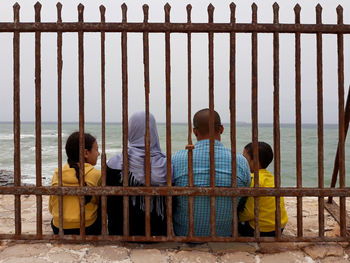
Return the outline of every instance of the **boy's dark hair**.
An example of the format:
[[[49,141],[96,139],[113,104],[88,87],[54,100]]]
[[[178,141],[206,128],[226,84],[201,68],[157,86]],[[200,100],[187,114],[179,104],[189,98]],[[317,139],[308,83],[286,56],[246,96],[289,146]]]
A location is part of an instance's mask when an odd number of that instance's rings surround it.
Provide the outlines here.
[[[68,159],[67,161],[70,167],[75,169],[77,177],[79,181],[79,165],[78,167],[79,159],[79,152],[80,154],[79,147],[79,132],[73,132],[68,138],[66,142],[65,148],[67,157]],[[85,132],[84,136],[85,146],[85,150],[86,148],[89,152],[91,150],[93,145],[96,140],[96,138],[91,135]]]
[[[264,142],[258,142],[259,161],[260,165],[263,169],[267,168],[272,161],[273,159],[273,151],[270,145]],[[253,145],[252,143],[248,143],[244,148],[249,156],[252,161],[253,159]]]
[[[207,108],[197,111],[193,118],[193,126],[198,130],[200,134],[205,135],[205,134],[209,134],[210,110]],[[214,109],[214,129],[216,133],[219,132],[221,124],[221,120],[219,115]]]

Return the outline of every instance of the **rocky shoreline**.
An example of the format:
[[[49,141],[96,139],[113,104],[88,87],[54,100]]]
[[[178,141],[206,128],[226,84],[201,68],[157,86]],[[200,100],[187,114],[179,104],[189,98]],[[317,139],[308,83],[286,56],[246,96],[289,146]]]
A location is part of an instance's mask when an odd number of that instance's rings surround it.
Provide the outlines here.
[[[190,244],[173,242],[149,244],[127,243],[116,242],[111,244],[100,245],[96,244],[66,244],[38,242],[34,243],[5,240],[0,242],[0,263],[11,262],[27,262],[29,257],[31,262],[125,262],[140,262],[144,263],[165,262],[173,263],[198,262],[214,263],[239,262],[252,262],[256,263],[271,262],[281,263],[286,262],[305,262],[309,263],[316,262],[350,262],[350,247],[348,242],[336,243],[300,243],[296,242],[282,243],[218,243]],[[303,197],[303,224],[304,236],[314,237],[318,236],[318,215],[317,198],[311,197]],[[36,234],[36,196],[21,196],[22,233],[29,234]],[[0,195],[0,234],[14,233],[14,197],[9,195]],[[286,197],[285,200],[289,221],[282,235],[296,235],[296,198]],[[325,210],[325,236],[339,236],[339,226]],[[47,209],[48,201],[48,196],[43,196],[43,234],[51,233],[50,221],[51,216]],[[349,200],[346,207],[350,206]]]
[[[3,186],[13,186],[14,184],[14,172],[12,171],[4,170],[0,170],[0,187]],[[22,183],[20,184],[23,186],[34,186],[34,184]],[[22,180],[23,179],[27,179],[28,176],[26,175],[21,175]]]
[[[10,186],[14,185],[14,173],[11,171],[4,170],[0,170],[0,186]]]

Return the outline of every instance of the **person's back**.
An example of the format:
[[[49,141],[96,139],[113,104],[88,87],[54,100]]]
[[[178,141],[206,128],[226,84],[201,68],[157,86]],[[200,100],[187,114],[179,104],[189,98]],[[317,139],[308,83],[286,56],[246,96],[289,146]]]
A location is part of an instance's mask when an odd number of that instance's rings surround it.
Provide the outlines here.
[[[193,174],[194,186],[210,187],[210,181],[209,129],[209,110],[205,109],[195,114],[194,119],[194,133],[198,140],[193,151]],[[223,127],[221,124],[219,115],[215,111],[215,141],[214,148],[215,170],[215,186],[230,187],[232,182],[231,163],[231,150],[225,147],[220,141],[220,136],[223,131]],[[194,197],[194,236],[210,236],[210,197],[205,196]],[[215,197],[216,217],[216,236],[228,236],[232,234],[232,197]],[[175,208],[173,221],[175,234],[183,236],[188,235],[189,229],[188,202],[188,198],[184,196],[175,197]],[[183,149],[172,156],[173,172],[173,180],[175,186],[188,186],[188,151]],[[250,184],[250,174],[248,164],[245,158],[241,155],[237,155],[237,187],[248,187]]]
[[[79,132],[74,132],[68,137],[65,148],[68,159],[66,164],[62,167],[62,186],[79,186],[80,182],[79,173],[80,169],[79,164],[80,150],[79,143],[80,137]],[[84,186],[101,186],[101,171],[94,168],[96,164],[99,154],[97,141],[92,135],[85,133],[84,138],[85,149],[84,150]],[[65,195],[63,198],[63,228],[64,234],[80,234],[80,204],[78,196]],[[85,196],[85,233],[88,235],[99,235],[101,232],[101,216],[98,196]],[[51,194],[49,201],[49,210],[53,217],[51,224],[52,229],[55,235],[59,233],[59,197]],[[52,179],[51,186],[58,186],[58,170],[57,168]]]
[[[129,171],[128,178],[128,186],[145,186],[146,184],[144,159],[145,161],[145,126],[146,122],[145,118],[146,112],[137,112],[130,117],[129,122],[128,141],[129,139],[128,152]],[[149,112],[150,151],[150,172],[151,186],[165,186],[167,181],[166,174],[167,165],[165,155],[161,152],[155,117]],[[145,196],[129,196],[129,235],[146,235],[145,224]],[[166,212],[166,197],[162,196],[152,196],[150,199],[150,208],[151,235],[167,235]],[[124,221],[123,212],[123,196],[107,196],[108,231],[110,235],[122,235]],[[106,179],[107,186],[123,186],[123,154],[118,154],[109,159],[107,164]]]
[[[63,198],[63,229],[76,229],[80,228],[80,211],[79,196],[64,195]],[[96,220],[98,216],[97,212],[99,204],[99,200],[97,196],[90,196],[85,202],[86,225],[87,227],[93,224]],[[84,167],[85,174],[84,177],[85,184],[88,186],[101,186],[101,172],[93,167],[95,166],[85,162]],[[69,164],[65,164],[62,168],[62,186],[68,186],[79,187],[79,181],[77,178],[75,169],[70,167]],[[53,222],[54,226],[59,227],[59,200],[58,196],[51,195],[49,201],[49,209],[53,216]],[[56,169],[52,181],[51,186],[58,186],[58,169]]]
[[[259,197],[259,220],[260,236],[275,236],[275,212],[276,208],[275,203],[275,197],[271,196]],[[266,169],[273,159],[273,153],[270,145],[264,142],[258,142],[259,156],[259,187],[275,187],[274,180],[274,176]],[[255,227],[254,216],[254,197],[248,197],[243,210],[239,214],[239,219],[241,222],[239,225],[239,233],[243,236],[253,236]],[[248,161],[251,171],[253,172],[253,150],[252,143],[250,143],[245,146],[243,155],[245,156]],[[288,218],[283,197],[280,198],[281,222],[281,230],[282,232],[288,220]],[[252,175],[251,187],[254,187],[254,172]]]

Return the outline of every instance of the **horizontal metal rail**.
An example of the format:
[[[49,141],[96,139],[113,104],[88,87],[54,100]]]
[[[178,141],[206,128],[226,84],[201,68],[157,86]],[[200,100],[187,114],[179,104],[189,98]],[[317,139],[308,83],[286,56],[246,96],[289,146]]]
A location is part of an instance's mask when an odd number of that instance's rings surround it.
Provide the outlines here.
[[[254,32],[259,33],[300,33],[313,34],[317,33],[328,34],[337,34],[341,33],[348,34],[350,33],[350,25],[344,24],[281,24],[259,23],[255,24],[245,23],[237,23],[233,24],[229,23],[172,23],[134,23],[130,22],[126,23],[110,22],[101,23],[95,22],[83,22],[85,23],[73,22],[52,23],[44,22],[38,23],[26,22],[22,22],[18,23],[0,23],[0,32],[79,32],[96,32],[100,33],[101,31],[108,32],[121,32],[125,31],[129,33],[145,32],[160,33],[168,32],[173,33],[185,33],[189,32],[194,33],[206,33],[210,32],[215,33],[229,33],[233,32],[240,33],[250,33]]]
[[[283,188],[244,188],[222,187],[178,187],[174,186],[168,187],[133,187],[129,186],[125,187],[114,187],[110,186],[100,187],[52,187],[18,186],[5,186],[0,188],[0,194],[17,195],[75,195],[79,196],[86,195],[114,195],[123,196],[140,195],[153,196],[157,195],[172,196],[188,195],[199,196],[230,196],[234,197],[241,196],[290,196],[294,197],[301,196],[312,196],[316,197],[321,196],[337,196],[350,197],[350,188],[300,188],[289,187]]]
[[[126,237],[122,236],[115,236],[111,235],[107,236],[85,236],[83,240],[80,235],[64,235],[62,238],[57,235],[43,235],[39,240],[48,241],[67,241],[84,242],[91,241],[95,242],[102,241],[119,241],[142,242],[148,241],[151,242],[165,242],[169,241],[176,242],[258,242],[276,242],[276,237],[261,237],[257,238],[253,237],[239,237],[235,238],[231,237],[214,237],[204,236],[200,237],[174,236],[171,239],[166,236],[152,236],[148,237],[142,236],[130,236]],[[280,242],[333,242],[350,241],[350,237],[315,237],[302,237],[288,236],[284,236],[277,240]],[[30,234],[21,234],[20,236],[11,234],[0,234],[0,239],[30,240],[38,240],[38,236]]]

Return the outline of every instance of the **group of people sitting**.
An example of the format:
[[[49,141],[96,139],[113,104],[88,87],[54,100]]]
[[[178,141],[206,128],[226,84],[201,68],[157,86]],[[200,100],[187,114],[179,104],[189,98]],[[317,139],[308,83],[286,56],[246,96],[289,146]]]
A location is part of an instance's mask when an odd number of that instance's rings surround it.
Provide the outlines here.
[[[210,165],[209,142],[210,134],[209,109],[204,109],[197,112],[193,118],[193,132],[197,140],[193,150],[193,182],[196,187],[210,187]],[[145,186],[145,112],[140,112],[132,115],[129,121],[128,170],[128,186]],[[232,187],[231,149],[225,147],[221,141],[221,136],[224,130],[219,114],[214,110],[214,133],[215,187]],[[150,150],[151,186],[167,186],[167,163],[165,155],[161,151],[155,118],[149,113]],[[275,236],[277,230],[282,232],[288,220],[283,197],[280,198],[281,223],[281,229],[275,229],[275,197],[271,196],[259,197],[259,223],[261,236]],[[79,186],[79,132],[75,132],[68,137],[66,144],[67,163],[62,168],[62,186]],[[101,172],[94,168],[99,155],[97,140],[89,134],[85,134],[84,167],[84,181],[86,186],[101,186]],[[232,197],[228,196],[219,196],[215,198],[216,236],[232,236],[232,222],[233,218]],[[253,158],[253,147],[250,143],[245,146],[242,154],[236,154],[237,178],[237,187],[254,187]],[[210,236],[210,196],[195,196],[194,201],[194,236]],[[80,205],[78,196],[63,196],[63,228],[64,234],[80,234]],[[166,196],[151,196],[150,201],[150,207],[151,235],[167,235],[167,227]],[[254,197],[237,197],[237,205],[239,220],[238,228],[240,236],[253,236],[255,227],[254,212]],[[145,196],[129,196],[129,235],[145,235]],[[173,200],[173,221],[174,233],[179,236],[188,236],[189,230],[188,196],[175,196]],[[110,235],[123,235],[123,196],[107,196],[108,231]],[[101,235],[101,217],[100,202],[98,196],[85,196],[85,223],[87,235]],[[172,155],[172,186],[187,187],[189,182],[188,159],[188,150],[182,150]],[[266,169],[273,159],[273,152],[270,146],[264,142],[258,142],[259,160],[259,187],[274,187],[274,176]],[[123,157],[121,153],[108,159],[106,177],[108,186],[123,186]],[[59,196],[50,196],[49,209],[53,217],[51,224],[54,234],[59,234]],[[52,186],[58,186],[58,168],[52,178]]]

